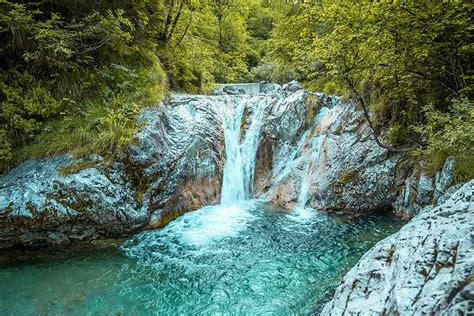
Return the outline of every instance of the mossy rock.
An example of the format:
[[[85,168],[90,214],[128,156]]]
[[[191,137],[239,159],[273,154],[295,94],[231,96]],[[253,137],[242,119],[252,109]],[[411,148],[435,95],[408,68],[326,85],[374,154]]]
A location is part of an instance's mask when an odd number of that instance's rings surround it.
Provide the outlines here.
[[[344,170],[339,176],[337,180],[336,179],[337,184],[341,186],[345,186],[346,184],[351,183],[357,181],[360,177],[359,172],[356,170]]]

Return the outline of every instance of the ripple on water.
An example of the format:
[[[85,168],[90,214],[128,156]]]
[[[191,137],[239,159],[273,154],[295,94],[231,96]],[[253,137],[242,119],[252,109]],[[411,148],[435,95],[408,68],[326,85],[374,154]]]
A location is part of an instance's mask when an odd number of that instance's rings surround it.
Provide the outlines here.
[[[184,215],[160,230],[144,232],[128,240],[120,247],[120,251],[97,252],[78,255],[68,254],[62,260],[32,263],[0,269],[0,310],[6,314],[75,314],[94,313],[177,314],[202,313],[281,314],[310,312],[318,301],[324,298],[325,293],[336,286],[343,275],[373,244],[400,228],[401,223],[385,215],[375,214],[351,218],[340,218],[310,210],[288,214],[268,210],[273,207],[252,201],[238,207],[211,206]]]

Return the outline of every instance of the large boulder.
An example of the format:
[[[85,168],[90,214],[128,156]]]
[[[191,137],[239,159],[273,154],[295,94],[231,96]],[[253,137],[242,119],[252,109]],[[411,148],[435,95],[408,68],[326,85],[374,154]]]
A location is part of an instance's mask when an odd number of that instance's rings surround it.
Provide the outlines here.
[[[343,103],[336,98],[319,95],[319,101],[317,118],[309,128],[299,139],[292,142],[287,142],[274,156],[274,171],[270,189],[266,194],[270,200],[287,208],[310,206],[314,208],[333,211],[350,212],[359,212],[386,208],[390,208],[398,194],[398,187],[403,184],[407,172],[405,155],[391,153],[377,145],[371,131],[362,114],[351,102]],[[306,190],[306,197],[300,196]]]
[[[33,246],[64,243],[76,240],[85,240],[105,236],[122,236],[138,230],[147,223],[147,212],[136,202],[135,191],[125,176],[124,167],[121,163],[113,163],[105,172],[97,167],[90,167],[73,174],[62,175],[58,172],[59,168],[67,166],[71,159],[67,156],[41,160],[32,160],[24,163],[0,178],[0,249],[14,245]]]
[[[474,179],[460,188],[441,204],[434,208],[429,206],[424,209],[397,233],[381,241],[362,257],[355,267],[348,272],[337,289],[333,299],[325,305],[321,315],[465,315],[474,309],[474,281],[473,277],[474,261]]]

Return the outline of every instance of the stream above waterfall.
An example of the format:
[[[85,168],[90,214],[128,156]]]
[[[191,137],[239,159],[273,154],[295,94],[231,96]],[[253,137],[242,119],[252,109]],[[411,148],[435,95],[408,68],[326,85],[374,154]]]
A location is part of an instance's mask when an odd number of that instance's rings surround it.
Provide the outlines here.
[[[14,252],[0,255],[0,284],[9,285],[0,287],[0,310],[7,315],[59,314],[78,315],[99,313],[104,314],[197,314],[227,313],[254,314],[274,313],[280,315],[311,312],[330,290],[336,287],[343,276],[372,245],[399,229],[402,223],[385,214],[373,214],[350,218],[338,217],[313,211],[312,216],[303,219],[267,204],[249,200],[242,208],[232,207],[212,206],[186,214],[172,222],[163,229],[141,233],[119,245],[95,250],[36,252],[21,255]]]

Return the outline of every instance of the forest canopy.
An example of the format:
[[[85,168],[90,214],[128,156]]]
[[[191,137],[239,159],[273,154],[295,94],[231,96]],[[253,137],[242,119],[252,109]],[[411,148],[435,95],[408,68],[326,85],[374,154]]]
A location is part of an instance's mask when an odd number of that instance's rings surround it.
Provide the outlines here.
[[[435,171],[449,155],[455,156],[459,180],[474,176],[474,112],[472,104],[473,6],[470,1],[433,2],[428,1],[379,3],[348,1],[194,0],[83,0],[49,0],[27,1],[0,0],[0,103],[0,173],[24,159],[70,152],[78,158],[97,153],[107,157],[124,155],[138,128],[136,118],[142,107],[156,105],[168,91],[208,93],[215,83],[268,80],[280,83],[298,79],[309,89],[340,95],[352,100],[364,110],[379,144],[393,151],[406,151],[423,158],[425,170]]]

